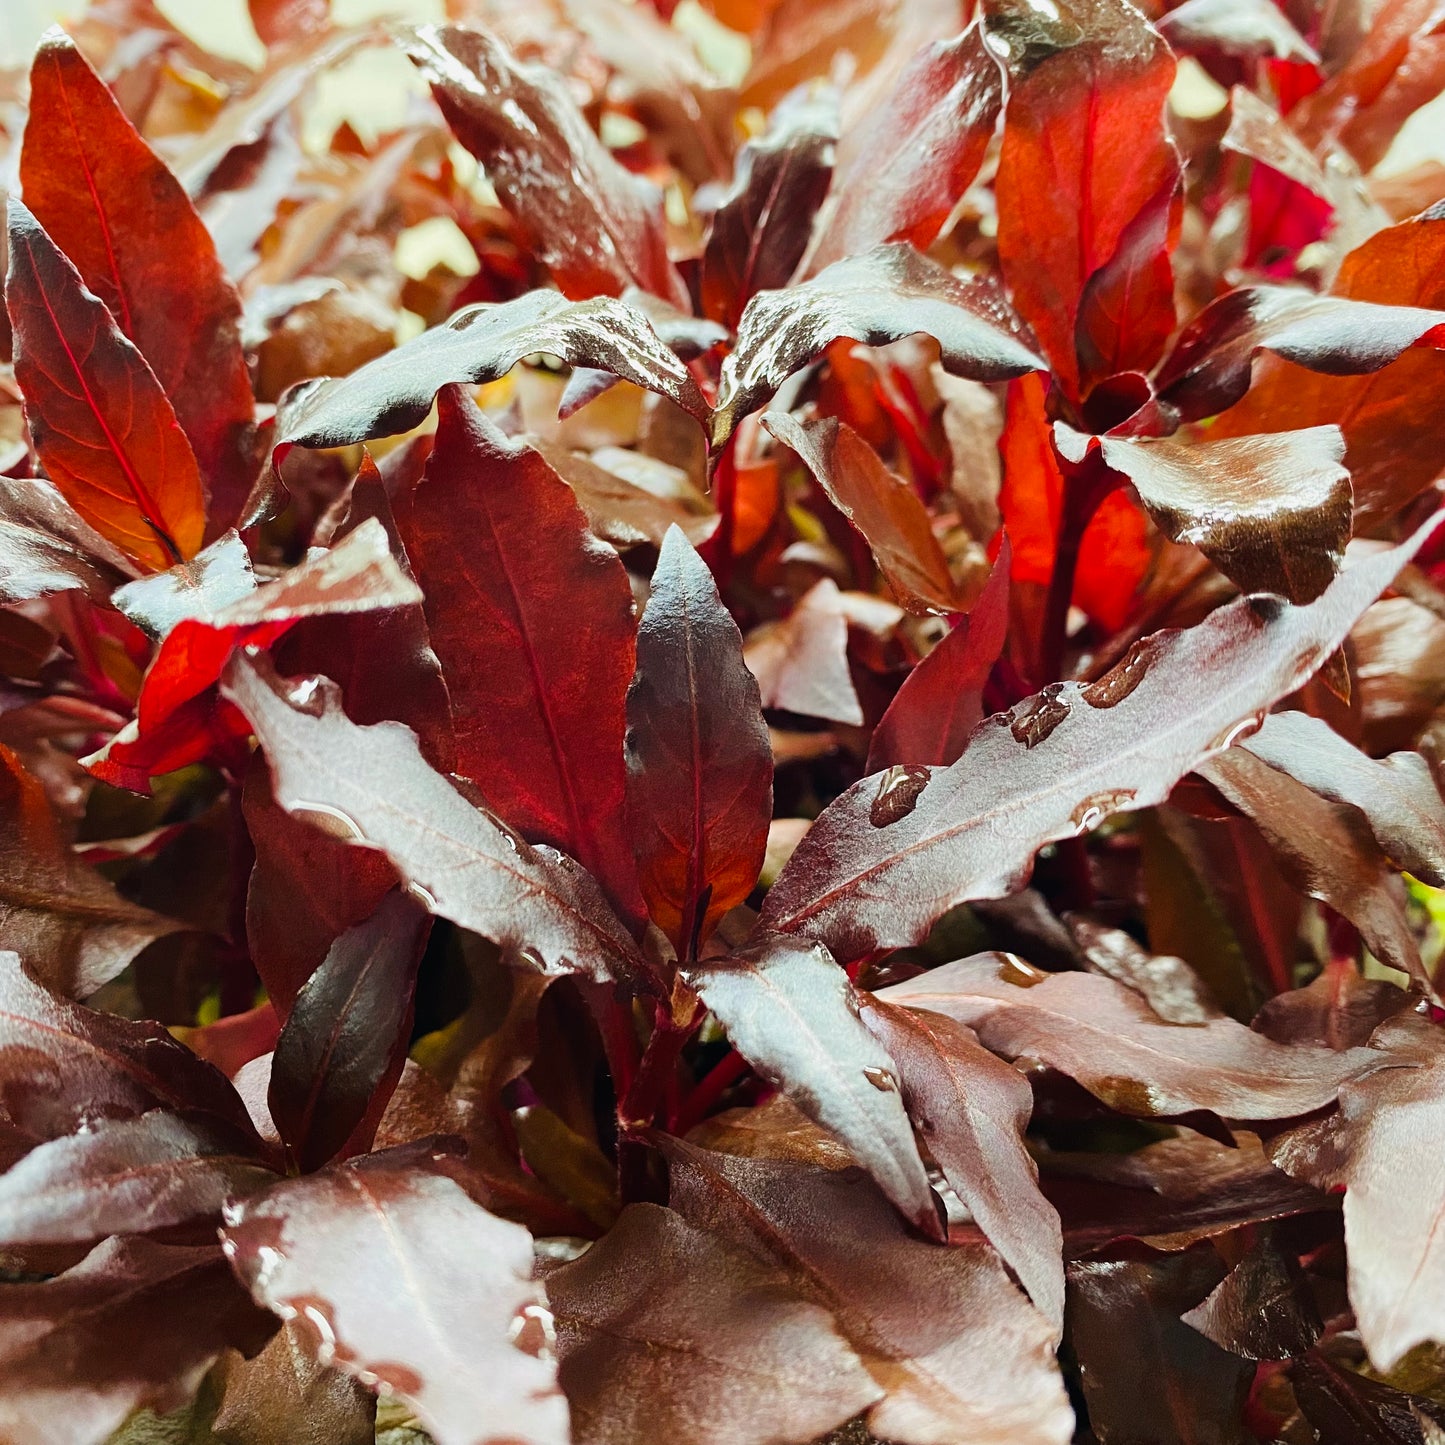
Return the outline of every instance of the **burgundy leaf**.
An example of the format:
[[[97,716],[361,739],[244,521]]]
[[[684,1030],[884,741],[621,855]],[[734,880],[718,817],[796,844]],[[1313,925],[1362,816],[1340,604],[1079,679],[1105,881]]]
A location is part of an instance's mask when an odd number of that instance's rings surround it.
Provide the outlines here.
[[[623,756],[626,692],[635,667],[635,625],[627,575],[616,553],[593,536],[571,491],[535,450],[500,433],[458,386],[441,392],[437,438],[423,481],[397,517],[406,549],[423,591],[430,633],[450,694],[458,771],[476,782],[492,811],[530,840],[555,846],[584,863],[628,914],[639,913],[635,864],[625,825],[626,777]]]
[[[439,390],[450,383],[482,383],[505,375],[520,359],[542,352],[571,363],[603,370],[671,399],[701,422],[708,408],[684,364],[661,342],[644,310],[610,298],[570,301],[556,292],[538,289],[506,303],[478,305],[456,312],[443,324],[364,365],[345,378],[309,382],[290,395],[274,444],[282,457],[289,446],[334,447],[408,431],[425,420]]]
[[[1230,743],[1276,700],[1297,688],[1339,645],[1356,621],[1434,530],[1430,523],[1409,542],[1344,572],[1317,602],[1299,607],[1273,597],[1244,599],[1216,611],[1189,631],[1155,633],[1097,684],[1059,684],[978,728],[959,762],[946,770],[913,769],[904,799],[891,772],[864,779],[824,810],[768,894],[763,917],[768,928],[819,938],[840,958],[921,941],[936,917],[962,900],[1003,896],[1025,879],[1035,850],[1050,841],[1080,834],[1113,813],[1162,802],[1178,778]]]
[[[157,1108],[203,1111],[244,1132],[249,1129],[248,1115],[225,1075],[190,1052],[158,1024],[135,1022],[61,999],[37,982],[14,953],[0,953],[0,1095],[10,1122],[38,1140],[59,1138],[110,1119],[129,1119]]]
[[[9,203],[10,266],[5,292],[14,331],[16,378],[25,395],[27,420],[35,446],[51,480],[85,520],[144,570],[157,571],[196,554],[205,528],[205,498],[195,456],[156,377],[134,345],[120,332],[103,303],[86,290],[77,271],[24,206],[12,198]]]
[[[1383,1382],[1331,1363],[1321,1352],[1314,1352],[1295,1362],[1290,1374],[1294,1393],[1306,1420],[1316,1431],[1320,1445],[1435,1445],[1442,1430],[1439,1403],[1416,1398]]]
[[[783,1445],[803,1445],[878,1401],[882,1392],[822,1308],[795,1295],[783,1270],[653,1204],[636,1204],[624,1210],[613,1229],[580,1259],[547,1275],[547,1293],[558,1331],[559,1378],[571,1405],[574,1436],[580,1445],[629,1445],[645,1436],[690,1445],[749,1445],[762,1438]]]
[[[580,971],[594,977],[630,977],[642,967],[636,946],[609,910],[595,882],[573,862],[549,850],[531,848],[488,813],[472,805],[422,759],[410,730],[390,722],[360,728],[345,717],[333,686],[318,678],[291,685],[243,655],[234,658],[225,681],[226,691],[248,717],[271,765],[277,802],[292,814],[308,815],[350,841],[385,852],[402,876],[427,898],[432,911],[518,952],[535,967],[549,971]]]
[[[633,283],[687,310],[688,292],[667,256],[660,194],[646,182],[626,171],[597,139],[560,78],[545,67],[519,63],[500,42],[484,31],[456,26],[422,26],[409,49],[458,139],[476,156],[505,205],[518,217],[564,295],[582,299],[598,295],[618,295]]]
[[[830,578],[823,578],[804,595],[785,619],[763,625],[748,636],[745,651],[747,665],[758,681],[763,706],[860,726],[864,719],[848,664],[848,621],[838,589]]]
[[[1158,28],[1178,53],[1218,52],[1243,58],[1259,57],[1317,63],[1319,58],[1272,0],[1187,0],[1158,19]]]
[[[1404,900],[1390,866],[1359,809],[1329,801],[1244,749],[1233,749],[1203,764],[1199,772],[1234,806],[1251,818],[1273,850],[1287,879],[1302,892],[1318,898],[1355,924],[1367,946],[1382,961],[1421,982],[1425,981],[1418,945],[1404,910]]]
[[[1062,1235],[1058,1214],[1038,1190],[1038,1170],[1023,1140],[1033,1108],[1033,1094],[1024,1075],[982,1047],[973,1031],[944,1016],[898,1006],[872,996],[864,999],[864,1020],[894,1060],[905,1104],[929,1152],[988,1239],[1024,1285],[1038,1308],[1061,1333],[1064,1310]]]
[[[0,1328],[0,1434],[14,1445],[93,1445],[106,1439],[142,1406],[166,1413],[188,1403],[213,1360],[229,1347],[256,1352],[274,1329],[274,1321],[255,1307],[236,1283],[216,1245],[177,1248],[134,1238],[108,1240],[66,1272],[40,1283],[7,1283],[1,1286],[5,1306]]]
[[[892,767],[918,765],[948,766],[958,760],[975,726],[983,719],[983,688],[1002,651],[1007,632],[1011,550],[1005,533],[992,572],[972,611],[958,623],[908,675],[872,735],[866,767],[871,774]]]
[[[1376,1369],[1388,1372],[1415,1345],[1445,1337],[1442,1280],[1445,1275],[1445,1179],[1434,1143],[1445,1115],[1445,1051],[1439,1026],[1409,1013],[1380,1025],[1370,1043],[1382,1066],[1351,1080],[1341,1090],[1338,1116],[1282,1136],[1271,1148],[1276,1162],[1288,1172],[1325,1188],[1345,1188],[1344,1212],[1350,1298],[1362,1340]]]
[[[1332,377],[1356,376],[1379,371],[1414,347],[1445,347],[1445,311],[1351,299],[1348,295],[1317,295],[1294,288],[1258,286],[1230,291],[1199,313],[1180,333],[1160,367],[1155,383],[1160,396],[1188,419],[1209,416],[1228,408],[1248,392],[1255,355],[1264,350],[1306,369]],[[1333,409],[1319,421],[1334,421],[1341,413]],[[1249,431],[1265,429],[1256,422]]]
[[[972,1239],[945,1248],[910,1235],[871,1182],[855,1170],[834,1171],[794,1162],[741,1159],[666,1140],[671,1169],[672,1205],[692,1226],[713,1232],[785,1272],[801,1297],[825,1309],[886,1395],[869,1413],[868,1428],[880,1438],[911,1445],[963,1439],[983,1445],[1062,1445],[1071,1438],[1073,1422],[1053,1360],[1052,1328],[1008,1278],[991,1247]]]
[[[704,313],[729,327],[736,327],[747,302],[760,291],[784,287],[802,258],[809,241],[815,215],[831,181],[838,122],[836,97],[826,92],[818,96],[787,99],[775,110],[767,131],[739,151],[732,186],[713,215],[702,260],[700,295]]]
[[[1108,466],[1128,479],[1156,524],[1174,541],[1196,544],[1243,592],[1274,592],[1300,604],[1315,600],[1333,580],[1350,534],[1353,509],[1349,475],[1343,464],[1345,445],[1337,427],[1324,426],[1270,435],[1211,440],[1101,438],[1094,442],[1060,423],[1056,431],[1061,452],[1077,463],[1095,445]]]
[[[1413,996],[1395,984],[1382,979],[1365,980],[1351,959],[1333,958],[1309,985],[1278,995],[1267,1001],[1252,1021],[1251,1028],[1281,1043],[1320,1043],[1337,1051],[1367,1044],[1375,1029],[1387,1019],[1411,1006]]]
[[[15,753],[0,743],[0,947],[18,952],[46,984],[70,996],[86,997],[125,969],[132,959],[155,940],[180,929],[183,925],[125,899],[105,877],[75,855],[53,810],[42,781],[29,772]]]
[[[975,22],[955,38],[935,41],[921,49],[904,70],[887,100],[854,132],[849,162],[834,187],[836,198],[808,264],[815,270],[887,242],[904,241],[926,251],[977,174],[995,130],[1002,101],[1002,85],[998,64],[988,49],[981,26]]]
[[[992,382],[1021,375],[1044,365],[1015,334],[1016,322],[992,293],[968,285],[906,244],[895,244],[835,263],[802,285],[756,295],[748,305],[739,325],[735,348],[724,363],[711,428],[712,445],[719,449],[745,417],[770,398],[789,376],[810,363],[840,337],[876,346],[921,332],[938,340],[944,366],[962,376]]]
[[[111,599],[113,605],[157,642],[175,626],[188,618],[207,618],[250,595],[258,588],[249,553],[238,533],[233,530],[225,533],[190,560],[117,589]]]
[[[555,1366],[528,1348],[545,1315],[541,1289],[531,1279],[532,1247],[527,1230],[487,1213],[445,1171],[446,1158],[421,1147],[380,1152],[280,1186],[229,1208],[222,1241],[234,1268],[259,1302],[286,1319],[304,1319],[318,1340],[320,1361],[382,1386],[409,1404],[438,1445],[566,1444],[567,1404],[555,1385]]]
[[[882,991],[885,1001],[940,1013],[973,1029],[987,1048],[1010,1059],[1029,1058],[1065,1073],[1111,1107],[1128,1114],[1174,1116],[1205,1109],[1228,1119],[1282,1119],[1302,1115],[1331,1104],[1347,1081],[1383,1062],[1373,1051],[1356,1049],[1339,1052],[1312,1045],[1282,1046],[1225,1017],[1188,1027],[1163,1022],[1136,994],[1107,978],[1081,973],[1044,974],[1005,955],[983,955],[949,964]]]
[[[1119,0],[1083,0],[1043,15],[1014,0],[991,0],[984,13],[985,33],[1011,76],[997,180],[999,262],[1016,306],[1039,339],[1065,392],[1076,399],[1114,370],[1147,367],[1173,327],[1172,275],[1167,255],[1182,167],[1164,121],[1164,107],[1176,70],[1169,48],[1138,11]],[[1086,297],[1091,279],[1112,265],[1114,272],[1105,286],[1119,298]]]
[[[762,937],[744,951],[703,962],[688,972],[689,982],[720,1021],[733,1045],[760,1073],[784,1091],[804,1114],[835,1135],[872,1175],[903,1215],[926,1234],[941,1234],[939,1205],[931,1191],[902,1100],[893,1060],[859,1019],[858,1001],[848,977],[822,947],[779,937]]]
[[[0,1246],[97,1241],[113,1234],[142,1233],[219,1214],[223,1201],[274,1184],[277,1175],[263,1163],[257,1137],[211,1117],[153,1110],[134,1118],[105,1121],[82,1132],[41,1143],[0,1178]]]
[[[1184,1321],[1223,1349],[1246,1359],[1281,1360],[1307,1353],[1323,1334],[1323,1322],[1300,1262],[1277,1239],[1278,1230],[1262,1229],[1248,1251],[1203,1301],[1181,1316]]]
[[[211,491],[213,533],[235,522],[257,469],[251,384],[240,340],[241,304],[216,255],[215,245],[178,180],[146,144],[100,77],[66,35],[52,29],[41,42],[31,71],[29,117],[20,156],[20,175],[27,206],[140,351],[169,398]]]
[[[1377,761],[1363,754],[1321,720],[1302,712],[1285,712],[1268,715],[1262,728],[1243,744],[1247,750],[1327,799],[1362,810],[1380,845],[1394,864],[1434,887],[1445,887],[1445,803],[1429,764],[1416,752],[1399,752]]]
[[[900,603],[916,612],[957,611],[959,596],[927,509],[907,481],[890,471],[876,452],[853,428],[831,416],[802,424],[784,412],[767,412],[762,425],[779,441],[796,453],[825,493],[867,542],[879,567]]]
[[[637,672],[628,694],[626,747],[628,804],[643,892],[652,920],[667,933],[680,957],[691,957],[725,913],[748,897],[762,867],[772,809],[772,754],[757,683],[743,662],[741,634],[723,604],[708,569],[676,526],[664,539],[637,637]]]
[[[275,1047],[268,1094],[270,1111],[280,1136],[303,1173],[315,1170],[339,1153],[372,1108],[386,1075],[399,1073],[409,1039],[416,972],[429,929],[425,912],[403,891],[390,892],[370,918],[341,934],[296,996]]]
[[[1079,915],[1066,915],[1068,927],[1089,971],[1108,977],[1139,994],[1162,1020],[1169,1023],[1188,1025],[1200,1024],[1221,1015],[1200,979],[1183,959],[1173,956],[1152,954],[1123,929],[1105,927]]]

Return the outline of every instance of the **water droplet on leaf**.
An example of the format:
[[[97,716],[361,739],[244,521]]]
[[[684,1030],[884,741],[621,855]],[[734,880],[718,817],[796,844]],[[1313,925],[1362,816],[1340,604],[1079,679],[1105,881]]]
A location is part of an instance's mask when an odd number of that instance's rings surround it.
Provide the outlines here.
[[[896,1092],[898,1088],[897,1081],[891,1072],[884,1068],[873,1066],[866,1066],[863,1070],[864,1077],[876,1088],[883,1092]]]
[[[1060,699],[1065,684],[1053,683],[1044,688],[1037,696],[1020,704],[1020,710],[1011,717],[1010,727],[1014,738],[1030,749],[1046,740],[1070,712],[1069,704]]]
[[[898,821],[913,811],[920,796],[930,781],[931,773],[927,767],[894,765],[882,774],[869,814],[871,823],[876,827],[886,827]]]

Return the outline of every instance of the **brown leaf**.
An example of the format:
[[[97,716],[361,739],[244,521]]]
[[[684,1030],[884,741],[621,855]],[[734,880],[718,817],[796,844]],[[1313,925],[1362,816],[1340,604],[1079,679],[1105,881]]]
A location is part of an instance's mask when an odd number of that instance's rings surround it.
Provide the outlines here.
[[[478,29],[429,25],[418,28],[409,50],[458,139],[477,157],[504,204],[523,224],[536,251],[565,295],[580,299],[598,295],[619,295],[629,285],[638,285],[688,311],[687,289],[668,259],[660,196],[652,186],[625,170],[596,137],[560,78],[546,67],[519,63],[498,40]]]
[[[1339,645],[1359,617],[1431,533],[1428,526],[1402,547],[1379,555],[1342,574],[1319,600],[1302,608],[1272,597],[1238,600],[1187,631],[1157,633],[1140,644],[1107,676],[1094,684],[1059,683],[977,730],[959,762],[947,770],[915,769],[906,806],[890,773],[863,779],[828,807],[804,839],[768,895],[763,914],[765,927],[817,937],[845,961],[877,948],[915,945],[944,911],[961,901],[1006,895],[1027,877],[1034,851],[1045,843],[1085,832],[1113,813],[1161,803],[1179,778],[1229,743],[1263,711],[1300,685]]]
[[[53,483],[92,526],[144,569],[157,572],[196,554],[205,526],[205,500],[195,455],[162,388],[141,354],[116,326],[105,306],[85,288],[75,268],[20,202],[9,201],[10,266],[5,292],[15,336],[15,368],[34,445]]]
[[[1164,1022],[1186,1025],[1203,1024],[1220,1013],[1201,980],[1181,957],[1152,954],[1124,930],[1103,926],[1079,915],[1068,915],[1065,920],[1089,970],[1108,977],[1138,993]]]
[[[420,1147],[382,1152],[286,1183],[229,1209],[222,1241],[233,1266],[258,1301],[284,1318],[305,1320],[317,1341],[318,1358],[404,1399],[439,1445],[566,1445],[567,1404],[555,1385],[555,1366],[528,1350],[528,1327],[537,1330],[544,1309],[541,1289],[532,1282],[532,1241],[526,1230],[487,1213],[444,1170],[447,1157]]]
[[[1417,752],[1399,752],[1377,761],[1350,744],[1323,721],[1300,711],[1269,714],[1260,730],[1242,744],[1250,752],[1332,802],[1349,805],[1363,812],[1381,848],[1395,865],[1434,887],[1445,887],[1445,803],[1429,763]]]
[[[943,1016],[893,1005],[874,995],[863,1000],[864,1020],[894,1060],[905,1105],[931,1155],[984,1234],[1016,1274],[1043,1315],[1062,1333],[1064,1304],[1061,1227],[1057,1213],[1038,1190],[1038,1170],[1023,1141],[1033,1106],[1032,1090],[1022,1074],[982,1047],[973,1031]]]
[[[165,1412],[187,1404],[213,1360],[231,1345],[249,1353],[260,1349],[275,1325],[234,1281],[218,1248],[163,1246],[140,1238],[116,1239],[103,1243],[72,1268],[46,1282],[2,1285],[5,1306],[0,1328],[0,1434],[14,1445],[97,1445],[142,1406]]]
[[[1043,365],[1015,335],[1016,320],[1008,316],[995,296],[965,283],[906,244],[894,244],[833,264],[804,284],[754,296],[740,320],[734,349],[723,364],[711,429],[712,446],[720,449],[743,418],[773,396],[787,377],[807,365],[841,337],[876,346],[919,332],[937,339],[946,368],[975,380],[996,381],[1018,376]]]
[[[636,946],[608,908],[595,881],[574,863],[549,849],[533,849],[486,812],[472,805],[422,759],[412,733],[391,722],[360,728],[345,718],[333,685],[314,678],[292,686],[241,654],[228,668],[225,689],[247,715],[270,761],[277,799],[287,811],[327,821],[350,841],[384,851],[405,879],[424,894],[432,911],[516,951],[545,971],[581,971],[595,977],[632,976],[642,968]]]
[[[866,1176],[793,1163],[738,1159],[667,1139],[672,1185],[671,1203],[688,1224],[717,1234],[785,1273],[801,1297],[831,1312],[838,1329],[886,1395],[867,1417],[874,1434],[902,1445],[934,1445],[945,1440],[968,1440],[973,1445],[1065,1445],[1074,1426],[1053,1359],[1052,1329],[1008,1278],[990,1246],[971,1240],[944,1248],[910,1234]]]
[[[580,1259],[547,1275],[547,1293],[558,1329],[559,1378],[571,1405],[574,1433],[579,1445],[629,1445],[649,1437],[685,1445],[752,1445],[761,1438],[782,1445],[803,1445],[877,1401],[882,1393],[820,1305],[797,1298],[782,1270],[654,1205],[637,1203],[625,1209],[614,1228]]]
[[[179,930],[183,925],[124,899],[98,871],[75,856],[48,799],[42,782],[28,771],[14,752],[0,743],[0,939],[0,946],[20,953],[47,984],[74,997],[86,997],[121,972],[132,959],[156,939]]]
[[[1319,1311],[1298,1259],[1280,1245],[1276,1230],[1263,1229],[1246,1253],[1203,1301],[1184,1314],[1181,1319],[1223,1349],[1248,1360],[1281,1360],[1307,1353],[1324,1331]]]
[[[1110,979],[1082,973],[1044,974],[1005,955],[985,954],[946,965],[881,991],[886,1001],[941,1013],[975,1030],[985,1047],[1007,1058],[1036,1060],[1067,1074],[1111,1107],[1128,1114],[1172,1116],[1204,1108],[1228,1119],[1280,1119],[1302,1115],[1330,1104],[1347,1081],[1380,1062],[1371,1051],[1280,1045],[1225,1017],[1190,1027],[1165,1023],[1136,994]]]
[[[772,810],[772,755],[757,682],[744,664],[741,635],[723,603],[706,565],[675,526],[663,542],[637,638],[637,671],[627,697],[628,806],[643,891],[652,920],[667,933],[680,957],[691,957],[727,911],[745,900],[756,883],[763,860]]]
[[[830,578],[823,578],[801,598],[787,618],[758,627],[748,637],[745,649],[746,664],[758,681],[762,706],[860,726],[865,721],[848,665],[848,621],[837,586]]]
[[[853,428],[831,416],[802,424],[784,412],[768,412],[762,420],[767,431],[796,454],[828,497],[867,542],[878,566],[901,604],[916,612],[957,611],[960,598],[927,510],[909,483],[888,469],[878,454]]]
[[[134,572],[126,556],[91,527],[50,483],[42,479],[7,478],[0,496],[0,600],[9,603],[79,588],[96,601],[104,600]]]
[[[1388,1018],[1412,1005],[1412,995],[1383,979],[1365,980],[1350,959],[1332,959],[1309,985],[1270,998],[1260,1010],[1250,1027],[1279,1043],[1321,1043],[1338,1051],[1367,1044],[1375,1029]]]

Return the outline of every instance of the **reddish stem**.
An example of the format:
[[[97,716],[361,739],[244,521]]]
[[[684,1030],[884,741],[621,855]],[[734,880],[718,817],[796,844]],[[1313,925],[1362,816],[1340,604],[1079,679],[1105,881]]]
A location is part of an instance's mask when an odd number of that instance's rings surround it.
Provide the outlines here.
[[[750,1067],[745,1058],[734,1050],[730,1050],[693,1088],[671,1122],[671,1132],[682,1136],[707,1117],[726,1091],[744,1077]]]

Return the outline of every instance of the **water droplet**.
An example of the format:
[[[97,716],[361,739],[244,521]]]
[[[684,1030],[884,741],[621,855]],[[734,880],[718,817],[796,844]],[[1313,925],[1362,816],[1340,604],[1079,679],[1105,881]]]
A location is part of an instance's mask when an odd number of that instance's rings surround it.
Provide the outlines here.
[[[1251,613],[1262,623],[1273,623],[1282,616],[1288,604],[1284,598],[1272,593],[1257,593],[1247,597],[1246,602]]]
[[[1010,720],[1011,731],[1015,739],[1030,749],[1046,740],[1070,712],[1069,704],[1063,701],[1060,696],[1064,688],[1064,683],[1052,683],[1033,698],[1025,700]]]
[[[437,913],[437,900],[430,890],[421,884],[414,881],[409,884],[409,890],[422,904],[430,913]]]
[[[1264,711],[1251,715],[1221,732],[1210,744],[1210,751],[1222,751],[1251,736],[1262,727],[1265,716]]]
[[[293,814],[305,813],[312,815],[313,825],[328,833],[346,839],[365,841],[366,835],[358,823],[345,812],[328,804],[306,801],[299,801],[291,805],[290,810]]]
[[[1130,695],[1142,681],[1148,670],[1150,659],[1148,644],[1143,640],[1135,642],[1121,661],[1100,679],[1084,686],[1079,693],[1089,706],[1101,709],[1113,707]]]
[[[324,699],[319,678],[312,677],[303,679],[290,689],[287,694],[288,700],[293,707],[310,715],[320,717],[324,709]]]
[[[1035,967],[1011,952],[1003,952],[1000,956],[1002,960],[999,976],[1002,981],[1021,987],[1031,987],[1041,982],[1049,976],[1046,972]]]
[[[1076,835],[1085,833],[1098,826],[1109,816],[1128,806],[1135,799],[1136,793],[1133,789],[1122,788],[1105,790],[1089,795],[1078,804],[1071,814],[1071,821]]]
[[[553,1358],[556,1342],[556,1332],[554,1318],[550,1310],[539,1304],[529,1304],[521,1309],[513,1318],[509,1327],[509,1338],[512,1344],[523,1352],[548,1361]]]
[[[870,822],[876,827],[886,827],[905,817],[913,811],[919,798],[930,781],[931,771],[927,767],[894,765],[882,774],[869,812]]]
[[[545,960],[537,949],[530,947],[524,947],[517,952],[517,960],[522,967],[541,973],[546,973],[548,970]]]
[[[897,1092],[898,1088],[897,1080],[889,1070],[874,1066],[865,1066],[862,1071],[864,1076],[874,1087],[882,1092]]]

